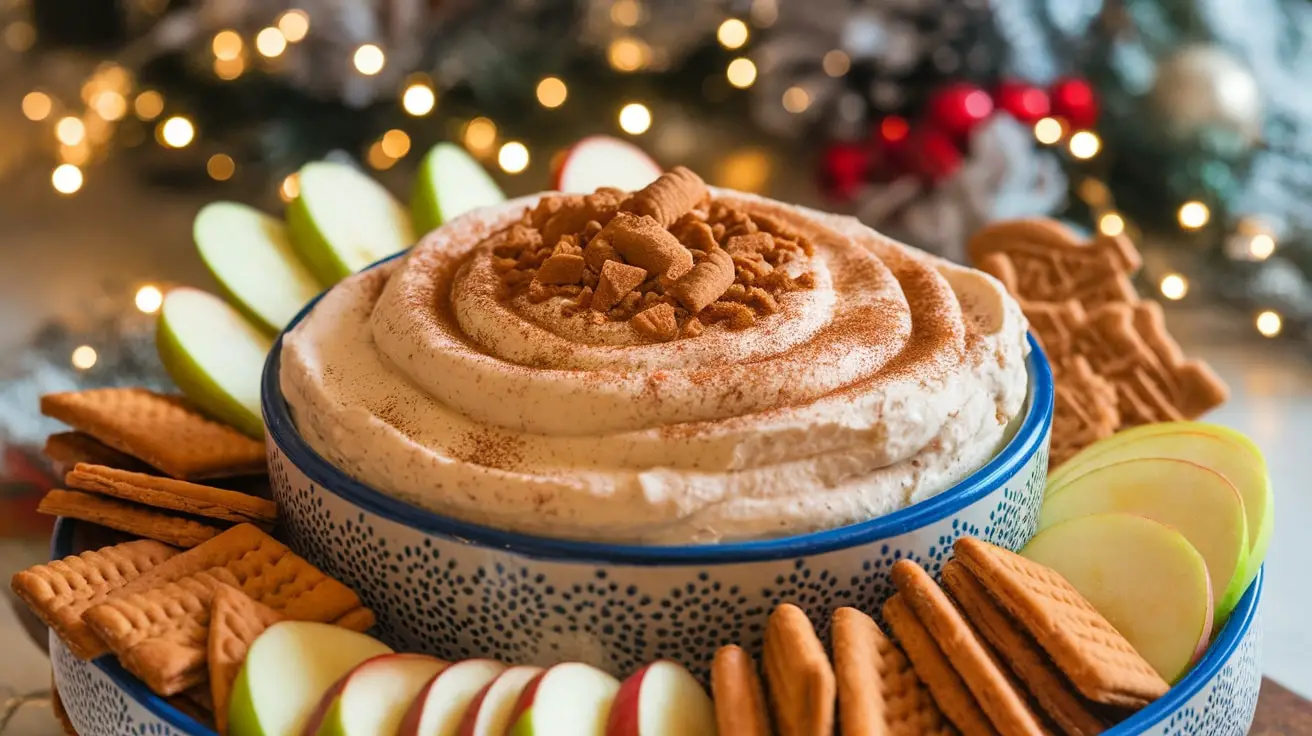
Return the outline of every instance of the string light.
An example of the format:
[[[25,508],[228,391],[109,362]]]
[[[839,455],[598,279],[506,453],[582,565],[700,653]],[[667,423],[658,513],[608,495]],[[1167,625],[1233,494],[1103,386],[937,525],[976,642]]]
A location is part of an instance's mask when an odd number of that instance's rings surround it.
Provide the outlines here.
[[[643,68],[649,62],[650,50],[646,44],[629,37],[621,37],[613,40],[608,47],[608,62],[614,69],[624,72],[631,72]]]
[[[1256,328],[1264,337],[1273,338],[1280,334],[1283,326],[1282,320],[1279,314],[1270,310],[1265,310],[1258,314],[1255,321]]]
[[[636,0],[616,0],[610,7],[610,19],[617,25],[625,27],[634,27],[641,21],[642,13],[642,8]]]
[[[769,181],[771,172],[771,161],[766,152],[758,148],[745,148],[730,152],[715,168],[715,183],[720,186],[740,191],[758,193],[764,190]]]
[[[750,87],[755,82],[757,75],[757,68],[749,58],[741,57],[731,61],[726,70],[726,76],[730,84],[736,88],[743,89]]]
[[[83,121],[76,117],[69,116],[63,118],[58,121],[55,127],[55,134],[57,139],[63,144],[72,146],[80,143],[85,139],[86,129]]]
[[[802,88],[798,86],[792,86],[783,93],[782,100],[783,107],[789,112],[794,113],[800,113],[805,111],[810,105],[810,98],[808,93]]]
[[[1116,236],[1122,234],[1125,229],[1125,221],[1118,213],[1106,213],[1099,220],[1099,231],[1105,235],[1110,236]]]
[[[1185,203],[1179,208],[1178,215],[1179,224],[1186,230],[1196,230],[1205,226],[1210,218],[1210,211],[1206,205],[1198,201],[1190,201]]]
[[[304,39],[308,33],[309,27],[309,16],[305,11],[298,9],[292,9],[283,13],[278,19],[276,25],[288,43],[297,43]]]
[[[465,146],[475,153],[486,153],[494,146],[497,136],[497,127],[490,119],[483,117],[472,119],[466,126],[463,135]]]
[[[632,135],[641,135],[649,129],[652,123],[652,116],[649,108],[641,103],[634,103],[625,104],[619,112],[618,121],[620,126],[623,131]]]
[[[1089,131],[1079,131],[1072,135],[1069,142],[1069,149],[1072,155],[1080,159],[1090,159],[1097,155],[1101,147],[1101,142],[1097,135]]]
[[[188,146],[195,138],[195,127],[187,118],[180,116],[173,116],[162,122],[157,128],[157,136],[160,142],[167,147],[176,148],[182,148]]]
[[[404,110],[412,116],[419,117],[429,114],[435,107],[436,97],[432,88],[426,84],[416,83],[405,88],[402,97],[402,105]]]
[[[549,76],[542,79],[536,87],[536,95],[540,104],[547,108],[556,108],[562,105],[567,99],[568,91],[566,84],[560,78]]]
[[[255,41],[257,51],[262,55],[268,58],[274,58],[282,54],[287,46],[287,40],[280,28],[272,27],[266,27],[257,34]]]
[[[137,290],[134,299],[135,306],[141,313],[152,314],[158,311],[162,305],[163,299],[163,295],[160,289],[153,285],[144,285]]]
[[[231,81],[241,76],[244,72],[246,67],[246,63],[241,57],[231,60],[226,60],[216,59],[214,63],[214,71],[216,76],[225,81]]]
[[[506,172],[512,174],[520,173],[528,167],[530,159],[529,151],[524,144],[517,141],[511,141],[502,145],[498,153],[498,165]]]
[[[24,96],[21,105],[23,113],[29,120],[38,121],[46,119],[52,111],[53,101],[47,94],[37,91],[33,91]]]
[[[283,202],[288,203],[297,198],[300,192],[299,187],[299,174],[293,173],[284,178],[279,188],[279,195]]]
[[[385,170],[390,168],[396,163],[397,159],[388,155],[384,149],[382,141],[380,140],[374,142],[367,151],[366,159],[370,166],[377,170]]]
[[[96,365],[98,358],[97,351],[92,347],[88,345],[81,345],[74,349],[71,355],[71,362],[74,368],[84,371],[91,369]]]
[[[851,64],[849,55],[838,49],[833,49],[825,54],[822,60],[822,67],[826,74],[832,77],[840,77],[846,74],[850,69]]]
[[[749,38],[749,30],[747,26],[742,20],[735,18],[730,18],[723,21],[717,29],[717,39],[722,46],[727,49],[737,49],[745,45]]]
[[[155,119],[162,113],[164,106],[164,100],[162,96],[159,92],[151,90],[146,90],[137,95],[134,102],[134,110],[137,116],[141,119],[147,121]]]
[[[61,194],[70,195],[75,193],[83,187],[83,174],[77,166],[66,162],[55,168],[52,173],[51,180],[54,189]]]
[[[405,156],[411,148],[411,140],[407,133],[399,129],[393,129],[386,132],[380,140],[381,148],[385,154],[394,159],[399,159]]]
[[[366,76],[372,76],[381,72],[385,64],[385,55],[381,48],[374,44],[363,44],[356,49],[353,56],[353,64],[357,71]]]
[[[1265,260],[1273,254],[1276,246],[1274,239],[1269,235],[1264,233],[1260,233],[1253,236],[1249,243],[1248,251],[1251,257],[1255,260]]]
[[[7,26],[4,33],[5,43],[14,51],[20,53],[24,52],[31,48],[36,39],[35,29],[31,24],[21,21],[16,21]]]
[[[93,100],[92,107],[101,118],[108,121],[118,121],[127,113],[127,102],[123,95],[116,91],[106,90],[97,94]]]
[[[1182,275],[1175,273],[1170,273],[1162,278],[1160,285],[1160,290],[1163,296],[1170,300],[1177,301],[1184,298],[1188,291],[1188,283]]]
[[[206,169],[210,177],[217,181],[225,181],[231,178],[235,173],[235,162],[229,155],[222,153],[216,153],[209,158],[207,162]]]
[[[1047,145],[1051,145],[1060,141],[1064,133],[1063,126],[1059,120],[1051,117],[1044,117],[1036,122],[1034,126],[1034,134],[1036,139],[1041,143]]]
[[[241,37],[235,30],[224,30],[217,33],[214,37],[211,44],[213,53],[217,60],[230,61],[237,59],[243,51],[244,43]]]

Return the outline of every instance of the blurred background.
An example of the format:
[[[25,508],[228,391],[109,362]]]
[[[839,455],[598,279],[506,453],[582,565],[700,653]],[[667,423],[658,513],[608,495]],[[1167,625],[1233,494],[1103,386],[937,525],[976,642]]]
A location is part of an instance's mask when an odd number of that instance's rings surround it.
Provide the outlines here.
[[[309,160],[353,161],[405,199],[419,159],[435,141],[452,140],[477,156],[511,196],[548,188],[553,160],[584,135],[607,134],[631,140],[665,165],[685,163],[716,184],[851,214],[914,245],[960,260],[965,236],[992,219],[1051,214],[1086,232],[1128,233],[1146,254],[1139,290],[1167,303],[1170,326],[1188,353],[1208,360],[1232,387],[1233,400],[1211,418],[1248,432],[1269,455],[1280,509],[1268,569],[1265,666],[1272,678],[1312,696],[1312,635],[1304,627],[1309,601],[1299,526],[1312,520],[1312,502],[1302,496],[1302,451],[1312,430],[1312,107],[1312,3],[1298,0],[432,0],[0,0],[0,575],[43,558],[50,524],[33,513],[41,491],[52,483],[37,452],[50,427],[36,412],[39,393],[103,385],[168,385],[153,347],[153,316],[171,285],[215,286],[192,247],[191,220],[202,204],[221,199],[242,201],[276,215],[297,193],[296,171]],[[48,663],[0,605],[0,735],[59,733],[48,715]]]

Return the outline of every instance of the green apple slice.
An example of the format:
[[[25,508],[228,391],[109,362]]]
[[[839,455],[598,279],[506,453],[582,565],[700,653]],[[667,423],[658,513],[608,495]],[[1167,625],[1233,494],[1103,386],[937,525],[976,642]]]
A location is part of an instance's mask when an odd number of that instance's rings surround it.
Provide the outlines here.
[[[323,288],[293,250],[284,223],[249,206],[231,202],[214,202],[203,207],[194,219],[193,234],[199,254],[231,302],[255,323],[270,332],[279,332]]]
[[[1157,457],[1190,461],[1217,471],[1233,484],[1243,500],[1248,529],[1249,553],[1241,584],[1245,590],[1256,577],[1268,550],[1274,526],[1274,498],[1266,462],[1259,448],[1245,435],[1231,428],[1203,422],[1166,422],[1140,426],[1120,432],[1087,448],[1068,461],[1049,478],[1047,493],[1056,493],[1070,481],[1092,470],[1127,459]]]
[[[504,202],[505,196],[492,178],[480,164],[462,148],[444,141],[432,147],[421,163],[411,199],[411,212],[416,233],[422,235],[467,212]]]
[[[1243,593],[1248,551],[1247,526],[1243,502],[1232,483],[1214,470],[1188,461],[1169,459],[1141,458],[1109,464],[1073,479],[1046,499],[1040,512],[1039,528],[1043,529],[1073,518],[1108,512],[1125,512],[1146,517],[1175,528],[1202,554],[1210,572],[1216,607],[1215,619],[1223,623]]]
[[[170,291],[164,299],[157,327],[157,348],[161,361],[173,380],[186,396],[203,411],[253,437],[262,439],[264,431],[260,407],[260,379],[265,359],[273,341],[222,299],[194,288],[180,287]]]
[[[380,259],[398,252],[414,244],[414,234],[408,212],[382,185],[352,166],[330,162],[314,162],[303,167],[299,174],[299,196],[288,205],[286,215],[292,243],[312,272],[324,284],[331,285]]]
[[[366,635],[328,624],[285,620],[273,625],[258,637],[251,647],[234,685],[229,707],[229,736],[299,736],[325,694],[358,665],[366,660],[393,653],[389,647]]]
[[[1087,516],[1057,524],[1038,533],[1020,553],[1024,556],[1057,571],[1099,611],[1167,682],[1176,682],[1206,650],[1213,626],[1209,575],[1202,555],[1178,532],[1160,523],[1136,515],[1115,513]]]

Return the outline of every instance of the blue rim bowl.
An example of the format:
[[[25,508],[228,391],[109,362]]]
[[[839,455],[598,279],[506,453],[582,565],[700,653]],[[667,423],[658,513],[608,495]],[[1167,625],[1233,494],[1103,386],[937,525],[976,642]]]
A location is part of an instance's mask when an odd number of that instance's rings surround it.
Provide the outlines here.
[[[444,516],[387,495],[341,472],[313,450],[297,431],[281,390],[279,375],[284,335],[300,324],[322,298],[322,294],[304,308],[276,339],[265,363],[261,386],[261,404],[267,435],[304,475],[321,489],[371,513],[430,535],[458,539],[470,544],[504,550],[536,559],[642,566],[679,565],[709,565],[767,561],[813,555],[869,544],[927,526],[958,512],[992,492],[1018,473],[1041,447],[1051,428],[1055,386],[1048,361],[1032,335],[1027,337],[1031,351],[1027,360],[1030,388],[1027,413],[1016,435],[991,461],[942,493],[900,510],[866,521],[829,530],[762,540],[709,544],[677,545],[635,545],[600,543],[552,538],[505,531]],[[374,268],[397,257],[393,256],[369,268]]]
[[[1265,574],[1263,569],[1238,603],[1226,624],[1212,642],[1203,658],[1164,696],[1106,732],[1103,736],[1129,736],[1166,719],[1179,710],[1210,681],[1217,676],[1223,666],[1232,659],[1245,635],[1255,623]],[[144,683],[121,667],[111,654],[95,659],[92,664],[100,669],[126,695],[140,703],[161,720],[185,733],[201,736],[214,736],[215,732],[179,710],[149,690]],[[77,521],[61,518],[57,523],[52,539],[52,559],[60,559],[79,552],[73,546]]]

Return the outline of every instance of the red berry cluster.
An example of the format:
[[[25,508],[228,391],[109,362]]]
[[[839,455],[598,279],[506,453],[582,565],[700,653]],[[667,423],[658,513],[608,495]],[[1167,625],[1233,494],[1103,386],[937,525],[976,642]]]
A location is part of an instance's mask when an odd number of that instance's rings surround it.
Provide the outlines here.
[[[898,116],[884,117],[875,124],[868,141],[833,143],[822,155],[822,185],[834,199],[850,200],[864,182],[888,181],[909,175],[917,176],[931,184],[943,181],[959,169],[968,150],[972,132],[997,111],[1003,111],[1028,126],[1047,116],[1059,117],[1072,129],[1090,128],[1097,121],[1098,105],[1094,91],[1087,81],[1076,78],[1062,78],[1046,89],[1016,80],[1004,80],[990,93],[970,83],[960,82],[944,86],[930,96],[921,120],[913,122]]]

